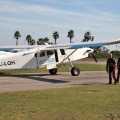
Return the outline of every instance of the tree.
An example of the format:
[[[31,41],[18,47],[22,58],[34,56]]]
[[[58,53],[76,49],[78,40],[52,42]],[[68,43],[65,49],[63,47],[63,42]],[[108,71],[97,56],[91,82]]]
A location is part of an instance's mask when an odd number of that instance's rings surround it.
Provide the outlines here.
[[[84,35],[84,40],[83,38],[82,42],[87,42],[91,40],[92,42],[94,40],[94,36],[91,36],[91,35],[90,31],[87,31]]]
[[[67,37],[71,38],[70,39],[70,43],[72,43],[72,41],[71,41],[74,36],[74,31],[73,30],[69,30],[68,33]]]
[[[53,37],[55,41],[55,44],[57,44],[56,41],[59,37],[59,34],[56,30],[53,34]]]
[[[91,32],[89,31],[87,31],[84,35],[84,39],[81,41],[84,42],[93,41],[94,40],[94,36],[91,36]],[[99,52],[97,51],[101,48],[98,46],[96,47],[90,47],[95,50],[93,51]]]
[[[37,42],[37,45],[43,45],[44,43],[44,39],[43,38],[39,38]]]
[[[44,37],[44,44],[45,42],[51,45],[54,44],[48,40],[50,39],[46,37],[45,39]]]
[[[28,41],[28,45],[30,45],[30,44],[32,40],[32,39],[31,35],[27,35],[26,38],[27,43]]]
[[[35,40],[33,38],[30,42],[30,45],[35,45]]]
[[[39,38],[37,42],[37,45],[44,45],[45,42],[49,44],[49,38],[45,37],[47,38],[42,39],[44,38]]]
[[[18,45],[18,41],[19,37],[21,37],[19,30],[18,32],[17,30],[14,34],[14,38],[16,38],[16,47]]]
[[[43,39],[45,41],[43,42],[49,43],[49,37],[48,39],[47,37]]]

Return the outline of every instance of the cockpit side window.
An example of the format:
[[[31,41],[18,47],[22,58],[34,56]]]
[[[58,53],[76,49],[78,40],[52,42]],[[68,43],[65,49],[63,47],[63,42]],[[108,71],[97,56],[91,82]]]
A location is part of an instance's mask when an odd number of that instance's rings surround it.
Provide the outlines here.
[[[41,52],[40,55],[40,57],[44,57],[45,56],[45,52]]]
[[[55,53],[52,51],[47,51],[47,55],[50,56],[48,55],[53,55]]]

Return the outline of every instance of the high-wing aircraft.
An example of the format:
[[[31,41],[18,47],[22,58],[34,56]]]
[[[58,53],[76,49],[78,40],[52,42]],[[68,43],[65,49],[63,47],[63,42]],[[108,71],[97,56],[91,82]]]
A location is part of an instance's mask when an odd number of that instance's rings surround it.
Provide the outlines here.
[[[91,47],[95,47],[97,46],[101,47],[107,45],[118,44],[120,43],[120,39],[116,40],[103,42],[87,42],[74,43],[66,44],[48,45],[46,42],[46,45],[37,45],[25,46],[27,45],[21,46],[0,46],[0,68],[1,70],[8,69],[33,69],[45,67],[48,69],[50,74],[56,74],[57,72],[57,68],[62,64],[67,63],[65,62],[70,62],[72,67],[71,68],[70,70],[72,75],[74,76],[78,76],[80,73],[80,69],[74,66],[73,67],[72,61],[74,61],[88,57],[88,54],[93,52],[93,48],[92,50]]]

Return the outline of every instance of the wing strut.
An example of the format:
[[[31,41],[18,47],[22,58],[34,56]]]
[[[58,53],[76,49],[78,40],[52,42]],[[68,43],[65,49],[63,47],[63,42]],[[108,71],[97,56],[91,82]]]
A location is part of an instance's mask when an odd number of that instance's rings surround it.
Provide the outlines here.
[[[78,49],[76,49],[71,53],[64,59],[62,60],[64,61],[61,61],[60,65],[57,66],[57,68],[61,66],[66,59],[68,59],[70,61],[69,57]],[[72,64],[72,66],[73,66],[73,65]]]
[[[78,76],[80,73],[80,72],[79,68],[78,68],[74,66],[73,65],[69,58],[77,49],[76,49],[66,57],[60,64],[57,68],[61,66],[62,64],[67,68],[69,69],[67,70],[70,70],[72,75],[74,76]],[[66,59],[68,59],[72,67],[73,68],[70,68],[63,63]]]

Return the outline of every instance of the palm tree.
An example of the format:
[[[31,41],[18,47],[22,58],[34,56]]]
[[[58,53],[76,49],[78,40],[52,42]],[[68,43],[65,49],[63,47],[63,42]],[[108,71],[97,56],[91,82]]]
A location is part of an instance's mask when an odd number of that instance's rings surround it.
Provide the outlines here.
[[[18,45],[18,41],[19,37],[21,37],[19,30],[18,32],[17,30],[14,34],[14,38],[16,38],[16,47]]]
[[[83,38],[82,42],[87,42],[91,40],[92,42],[94,40],[94,36],[91,36],[91,35],[90,31],[87,31],[84,35],[84,40]]]
[[[32,39],[31,35],[27,35],[26,38],[27,43],[28,41],[28,45],[30,45],[30,44],[32,40]]]
[[[71,41],[74,36],[74,31],[73,30],[69,30],[68,33],[67,37],[71,38],[70,39],[70,43],[72,43],[72,41]]]
[[[55,44],[57,44],[56,41],[59,37],[59,34],[56,30],[53,34],[53,37],[55,41]]]

